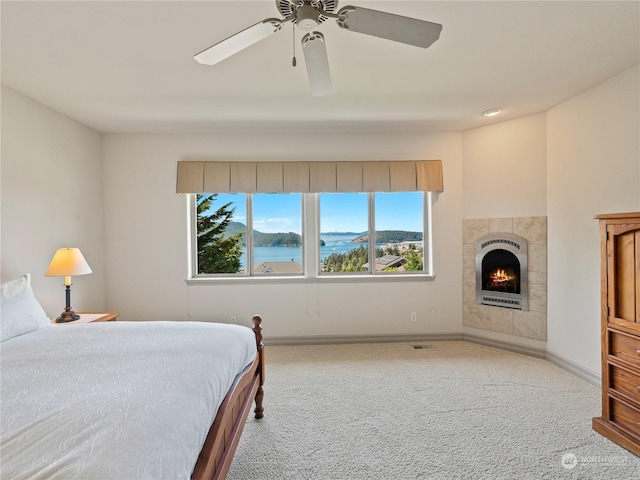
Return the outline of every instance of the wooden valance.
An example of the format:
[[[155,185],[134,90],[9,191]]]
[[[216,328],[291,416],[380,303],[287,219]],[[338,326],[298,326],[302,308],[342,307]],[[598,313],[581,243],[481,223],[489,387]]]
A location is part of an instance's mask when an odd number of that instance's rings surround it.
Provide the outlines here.
[[[179,161],[177,168],[177,193],[300,193],[341,192],[395,192],[424,191],[443,192],[442,162],[438,160],[419,161],[323,162],[235,162],[201,161]]]

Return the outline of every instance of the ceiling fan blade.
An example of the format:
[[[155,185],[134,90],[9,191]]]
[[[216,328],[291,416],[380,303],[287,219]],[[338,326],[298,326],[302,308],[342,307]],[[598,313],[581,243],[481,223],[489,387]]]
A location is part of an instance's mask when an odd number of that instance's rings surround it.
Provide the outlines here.
[[[195,55],[194,58],[198,63],[209,65],[213,65],[250,46],[268,37],[282,28],[282,21],[274,18],[270,18],[249,27],[206,49]]]
[[[302,40],[302,44],[306,66],[310,84],[311,92],[313,96],[322,96],[332,91],[332,84],[324,36],[319,32],[314,31],[305,35]]]
[[[356,32],[370,35],[424,48],[428,47],[438,39],[443,25],[422,20],[354,6],[344,6],[338,13],[338,23],[340,27]]]

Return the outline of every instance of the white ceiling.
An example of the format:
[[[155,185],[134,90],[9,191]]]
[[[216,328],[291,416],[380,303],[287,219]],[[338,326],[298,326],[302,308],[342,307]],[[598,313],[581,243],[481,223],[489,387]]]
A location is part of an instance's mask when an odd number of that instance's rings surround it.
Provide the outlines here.
[[[214,66],[203,66],[193,61],[193,54],[263,19],[279,16],[274,0],[242,1],[42,1],[1,1],[2,83],[102,132],[203,132],[229,128],[316,129],[422,130],[427,131],[462,130],[543,111],[640,62],[640,1],[585,1],[503,2],[487,1],[386,1],[344,0],[337,8],[351,4],[443,24],[442,37],[427,50],[340,29],[331,18],[320,26],[326,40],[334,91],[326,97],[311,97],[298,35],[296,43],[298,67],[291,66],[293,44],[291,24],[286,24],[280,32]],[[504,114],[491,120],[479,116],[482,111],[496,107],[504,108]]]

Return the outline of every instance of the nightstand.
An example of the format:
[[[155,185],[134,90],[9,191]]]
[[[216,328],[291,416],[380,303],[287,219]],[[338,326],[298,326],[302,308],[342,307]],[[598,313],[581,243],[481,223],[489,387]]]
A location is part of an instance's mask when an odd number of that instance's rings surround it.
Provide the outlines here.
[[[117,317],[119,316],[119,312],[77,312],[80,317],[79,319],[74,321],[63,323],[55,323],[55,319],[51,322],[57,325],[76,324],[84,324],[88,323],[101,322],[116,321]]]

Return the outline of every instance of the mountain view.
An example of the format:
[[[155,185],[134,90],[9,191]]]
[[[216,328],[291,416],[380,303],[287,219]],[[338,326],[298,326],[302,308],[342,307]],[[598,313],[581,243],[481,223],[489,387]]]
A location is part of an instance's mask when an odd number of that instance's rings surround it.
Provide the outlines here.
[[[302,237],[298,233],[290,232],[266,233],[254,230],[254,246],[261,247],[277,246],[290,247],[302,246]],[[383,231],[376,231],[376,244],[399,243],[413,241],[417,242],[422,241],[422,232],[416,232],[397,230],[387,230]],[[367,243],[369,239],[368,232],[325,232],[320,234],[321,236],[329,236],[352,237],[351,243]],[[241,232],[246,232],[246,225],[239,222],[231,222],[227,228],[227,235],[231,236]],[[322,240],[321,245],[325,244]]]

